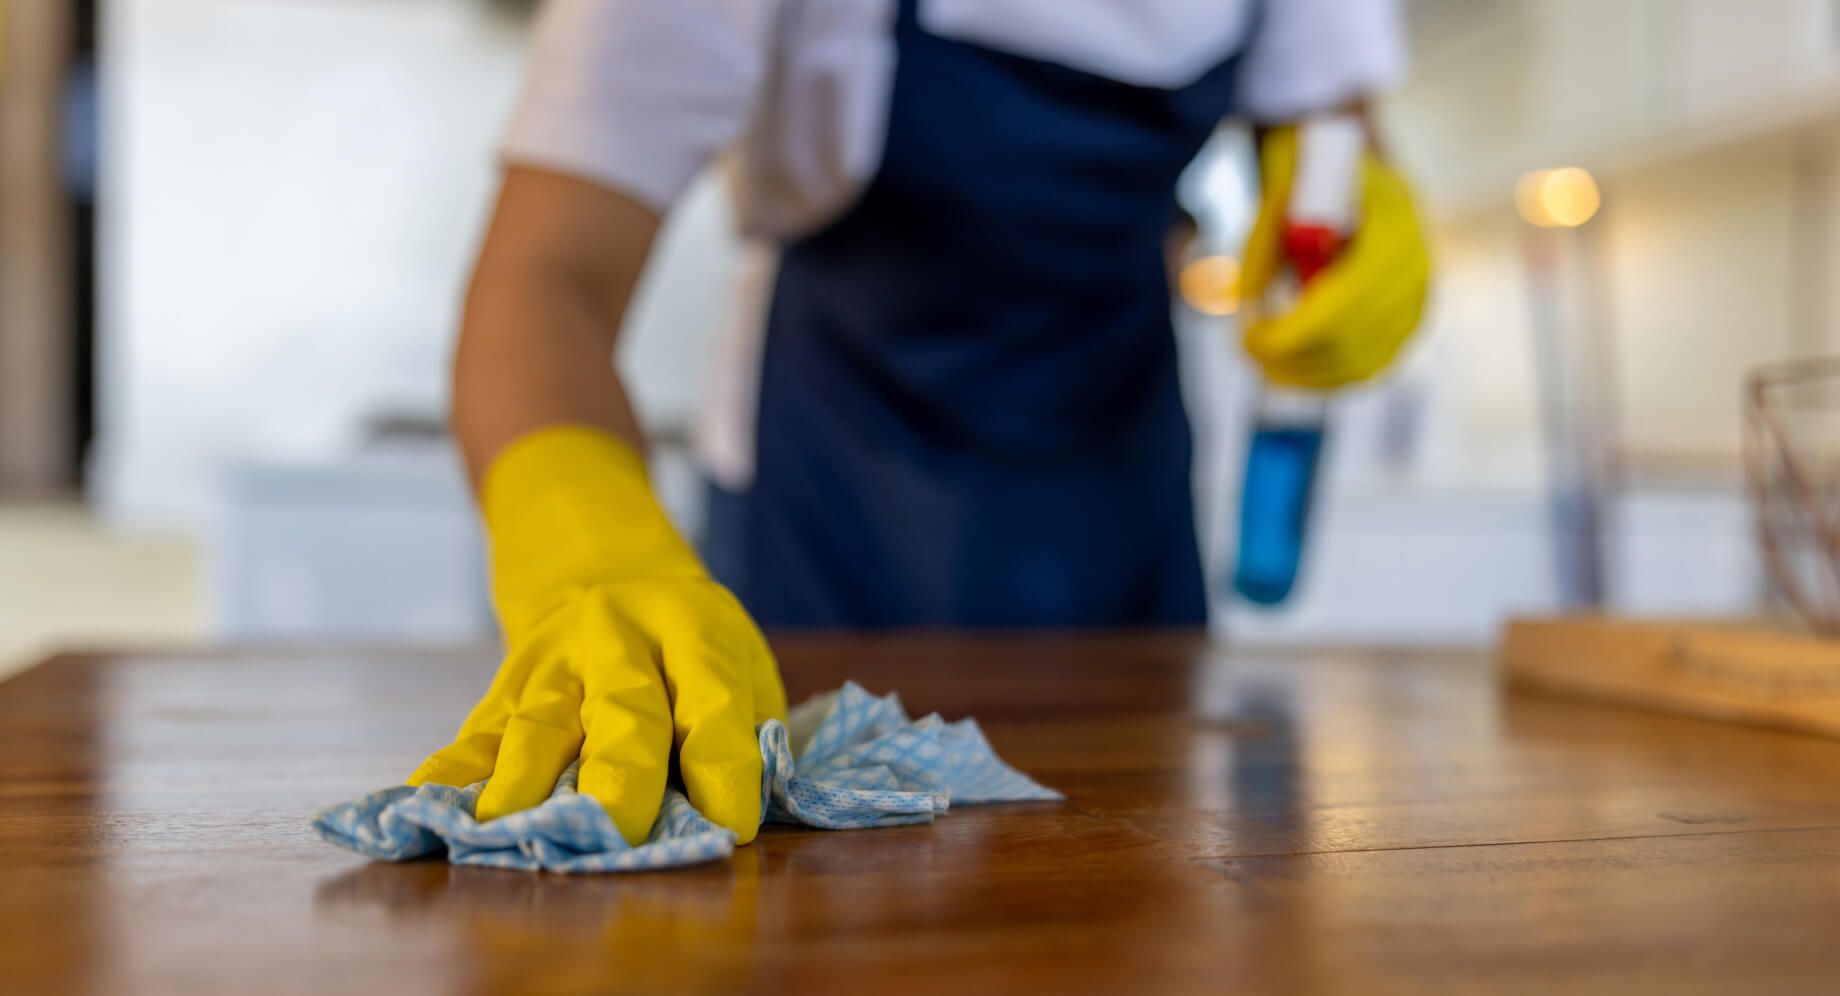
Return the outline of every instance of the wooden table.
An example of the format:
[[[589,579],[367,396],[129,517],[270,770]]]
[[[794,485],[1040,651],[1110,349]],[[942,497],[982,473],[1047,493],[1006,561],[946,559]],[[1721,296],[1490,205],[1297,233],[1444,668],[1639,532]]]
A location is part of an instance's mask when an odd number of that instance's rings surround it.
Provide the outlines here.
[[[636,876],[581,879],[446,866],[370,864],[319,842],[307,825],[316,808],[399,779],[454,727],[494,664],[487,654],[305,651],[66,655],[0,686],[0,992],[569,992],[703,990],[914,992],[1375,991],[1832,992],[1840,990],[1840,742],[1528,697],[1501,698],[1481,656],[1396,653],[1266,656],[1236,653],[1183,635],[1080,638],[788,638],[777,641],[794,699],[853,677],[877,691],[897,687],[914,710],[976,715],[1007,759],[1068,794],[1068,803],[957,809],[933,826],[839,833],[774,828],[731,863]]]

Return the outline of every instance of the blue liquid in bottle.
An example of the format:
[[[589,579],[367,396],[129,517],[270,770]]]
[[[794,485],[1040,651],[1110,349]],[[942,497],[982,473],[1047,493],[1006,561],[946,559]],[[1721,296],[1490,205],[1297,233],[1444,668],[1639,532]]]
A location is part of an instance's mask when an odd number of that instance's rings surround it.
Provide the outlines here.
[[[1258,605],[1275,606],[1287,600],[1295,584],[1302,558],[1328,416],[1328,395],[1264,384],[1259,395],[1241,496],[1238,560],[1233,583],[1241,597]],[[1246,301],[1248,328],[1260,314],[1281,314],[1297,306],[1311,281],[1330,266],[1356,225],[1361,156],[1366,143],[1365,125],[1352,115],[1332,114],[1310,118],[1297,131],[1297,157],[1281,240],[1291,279],[1268,283],[1265,294]]]
[[[1250,443],[1241,499],[1238,556],[1234,585],[1241,596],[1254,603],[1270,606],[1282,603],[1292,591],[1299,569],[1325,428],[1323,421],[1273,422],[1258,421]]]

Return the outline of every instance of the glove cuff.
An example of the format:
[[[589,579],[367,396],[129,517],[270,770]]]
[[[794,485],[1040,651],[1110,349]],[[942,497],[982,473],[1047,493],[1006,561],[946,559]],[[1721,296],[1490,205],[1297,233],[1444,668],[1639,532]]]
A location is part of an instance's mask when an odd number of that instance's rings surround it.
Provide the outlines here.
[[[482,502],[485,524],[491,541],[493,598],[508,639],[528,629],[576,590],[598,583],[634,577],[704,577],[706,572],[689,544],[681,537],[652,493],[642,456],[631,446],[602,430],[579,426],[553,426],[534,431],[509,444],[490,465],[483,479]]]

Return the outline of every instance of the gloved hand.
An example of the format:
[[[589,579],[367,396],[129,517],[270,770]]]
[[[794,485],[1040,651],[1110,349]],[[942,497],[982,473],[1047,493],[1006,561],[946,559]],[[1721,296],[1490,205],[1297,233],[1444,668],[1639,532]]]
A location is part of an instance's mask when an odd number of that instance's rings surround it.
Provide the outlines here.
[[[1363,158],[1357,232],[1335,261],[1308,284],[1288,312],[1254,317],[1243,330],[1244,347],[1273,384],[1312,390],[1331,390],[1372,378],[1387,368],[1421,320],[1432,264],[1407,181],[1370,151]],[[1297,129],[1288,126],[1268,133],[1262,144],[1263,191],[1258,215],[1242,257],[1240,299],[1250,306],[1260,301],[1284,265],[1282,236],[1297,160]]]
[[[750,842],[758,831],[762,764],[755,726],[769,717],[784,718],[786,703],[776,664],[761,634],[735,597],[711,578],[652,497],[640,454],[610,435],[585,427],[554,427],[533,432],[508,446],[487,471],[483,487],[484,516],[492,545],[492,590],[508,652],[487,693],[466,719],[455,741],[422,764],[408,781],[462,786],[489,778],[476,807],[481,821],[532,807],[548,797],[562,769],[580,757],[579,791],[602,802],[625,839],[636,845],[647,836],[661,806],[674,748],[689,800],[709,819]]]

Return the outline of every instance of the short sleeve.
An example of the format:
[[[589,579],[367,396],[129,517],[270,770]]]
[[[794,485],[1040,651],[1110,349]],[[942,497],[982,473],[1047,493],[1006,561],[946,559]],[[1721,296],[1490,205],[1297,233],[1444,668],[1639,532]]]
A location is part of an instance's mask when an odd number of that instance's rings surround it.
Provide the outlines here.
[[[547,0],[539,15],[529,55],[523,91],[499,149],[506,164],[551,169],[614,187],[663,213],[707,163],[745,130],[766,70],[780,0]]]
[[[1329,108],[1396,84],[1404,73],[1407,59],[1403,25],[1396,0],[1265,0],[1248,43],[1240,76],[1239,110],[1253,120],[1271,122],[1287,120]]]

